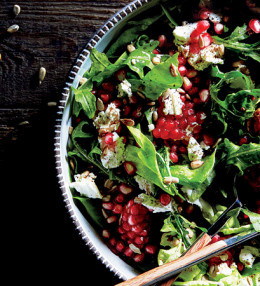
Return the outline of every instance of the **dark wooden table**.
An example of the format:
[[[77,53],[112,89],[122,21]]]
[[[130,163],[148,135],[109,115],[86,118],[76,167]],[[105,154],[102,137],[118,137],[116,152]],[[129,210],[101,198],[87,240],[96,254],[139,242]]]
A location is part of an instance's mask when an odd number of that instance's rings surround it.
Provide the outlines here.
[[[60,286],[65,281],[73,280],[73,285],[113,285],[119,282],[118,278],[102,265],[85,245],[74,226],[66,209],[57,183],[53,150],[53,143],[56,106],[48,106],[48,102],[58,102],[70,69],[80,52],[92,36],[114,13],[131,1],[130,0],[62,1],[20,0],[14,1],[2,0],[0,12],[0,51],[1,55],[0,68],[0,169],[2,201],[2,236],[7,241],[2,244],[7,254],[4,258],[6,271],[2,271],[7,277],[9,282],[5,285],[13,285],[12,281],[26,282],[26,285],[36,285],[55,282]],[[38,85],[38,73],[41,66],[46,67],[47,73],[42,85]],[[19,30],[11,34],[6,32],[7,28],[14,24],[19,25]],[[15,4],[21,5],[21,13],[15,17],[12,11]]]

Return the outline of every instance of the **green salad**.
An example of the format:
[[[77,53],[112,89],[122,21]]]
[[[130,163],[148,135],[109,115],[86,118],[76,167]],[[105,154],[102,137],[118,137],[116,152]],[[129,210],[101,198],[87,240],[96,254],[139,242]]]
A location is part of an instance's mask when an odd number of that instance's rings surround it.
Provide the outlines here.
[[[205,232],[235,200],[234,192],[226,182],[230,180],[229,169],[233,170],[237,177],[236,186],[243,207],[232,212],[229,220],[210,243],[233,236],[260,230],[260,87],[259,83],[260,37],[259,7],[251,1],[236,0],[216,1],[203,0],[197,1],[174,1],[160,0],[154,6],[127,22],[122,31],[114,37],[106,50],[101,52],[94,48],[90,52],[91,68],[86,71],[77,88],[70,89],[73,95],[72,120],[68,156],[71,173],[71,191],[76,204],[87,219],[91,222],[111,251],[142,272],[180,257],[194,242],[201,233]],[[173,285],[260,285],[260,241],[256,239],[233,248],[181,272]]]

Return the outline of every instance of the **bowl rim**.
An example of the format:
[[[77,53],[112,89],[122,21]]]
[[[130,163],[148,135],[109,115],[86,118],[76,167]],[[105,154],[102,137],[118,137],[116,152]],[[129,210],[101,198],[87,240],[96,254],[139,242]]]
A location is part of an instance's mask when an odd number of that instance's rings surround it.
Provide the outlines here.
[[[101,41],[104,35],[112,29],[115,25],[123,20],[127,16],[138,9],[151,2],[156,2],[156,0],[134,0],[122,8],[106,21],[96,32],[78,55],[68,74],[61,96],[57,104],[56,116],[54,130],[54,150],[56,174],[56,177],[58,181],[58,185],[62,195],[65,206],[73,223],[74,223],[79,234],[84,241],[86,245],[96,257],[99,260],[116,276],[120,279],[127,280],[128,278],[117,270],[111,263],[104,258],[90,240],[87,233],[86,233],[81,225],[81,223],[73,209],[67,190],[63,172],[64,172],[61,161],[63,156],[61,145],[62,122],[66,105],[70,96],[70,88],[76,78],[78,73],[84,62],[89,57],[90,51],[93,48]]]

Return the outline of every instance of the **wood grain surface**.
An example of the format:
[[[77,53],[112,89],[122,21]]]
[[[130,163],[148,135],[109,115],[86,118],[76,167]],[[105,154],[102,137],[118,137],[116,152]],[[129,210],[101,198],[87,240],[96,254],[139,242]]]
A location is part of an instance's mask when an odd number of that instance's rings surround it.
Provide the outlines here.
[[[54,282],[58,285],[67,285],[67,281],[73,281],[73,285],[93,285],[94,274],[98,272],[95,278],[95,285],[113,285],[120,282],[92,253],[86,246],[75,227],[66,209],[57,183],[53,147],[56,106],[48,106],[48,102],[56,102],[60,99],[63,88],[69,72],[78,55],[93,35],[112,15],[131,1],[127,0],[67,1],[42,1],[38,0],[24,1],[15,1],[1,0],[0,15],[0,53],[2,58],[0,62],[0,170],[3,218],[2,225],[5,241],[2,245],[5,249],[3,274],[8,280],[7,285],[15,285],[14,281],[24,282],[28,285],[50,284]],[[41,66],[46,67],[47,73],[42,85],[38,85],[38,73]],[[6,32],[7,28],[14,24],[19,25],[19,30],[12,34]],[[21,6],[21,13],[15,17],[12,11],[15,3]]]

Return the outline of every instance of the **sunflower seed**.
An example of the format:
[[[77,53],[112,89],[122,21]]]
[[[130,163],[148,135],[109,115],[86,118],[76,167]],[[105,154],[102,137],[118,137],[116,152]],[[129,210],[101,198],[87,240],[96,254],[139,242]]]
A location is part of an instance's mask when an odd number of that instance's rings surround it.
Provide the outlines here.
[[[177,77],[178,75],[177,69],[173,63],[171,63],[170,68],[170,72],[173,77]]]
[[[128,46],[127,44],[127,51],[130,53],[134,51],[135,49],[134,45],[133,44],[129,44]]]
[[[11,33],[15,33],[16,32],[19,30],[19,26],[16,24],[12,25],[7,29],[7,32]]]
[[[120,119],[120,120],[124,125],[129,126],[134,126],[135,125],[135,121],[133,119],[127,118],[123,118],[125,119]]]
[[[18,5],[14,5],[13,10],[13,14],[14,12],[15,16],[18,16],[20,14],[21,10],[20,6]]]
[[[49,102],[46,104],[50,107],[52,107],[57,106],[57,102]]]
[[[41,67],[39,71],[39,84],[41,84],[44,79],[46,75],[46,69],[43,67]]]
[[[164,183],[167,184],[175,183],[179,183],[179,178],[170,176],[171,177],[164,177]]]
[[[98,111],[103,111],[105,109],[103,101],[99,98],[97,100],[97,107]]]
[[[204,162],[200,160],[195,160],[191,162],[190,165],[192,169],[196,169],[200,167],[204,164]]]

